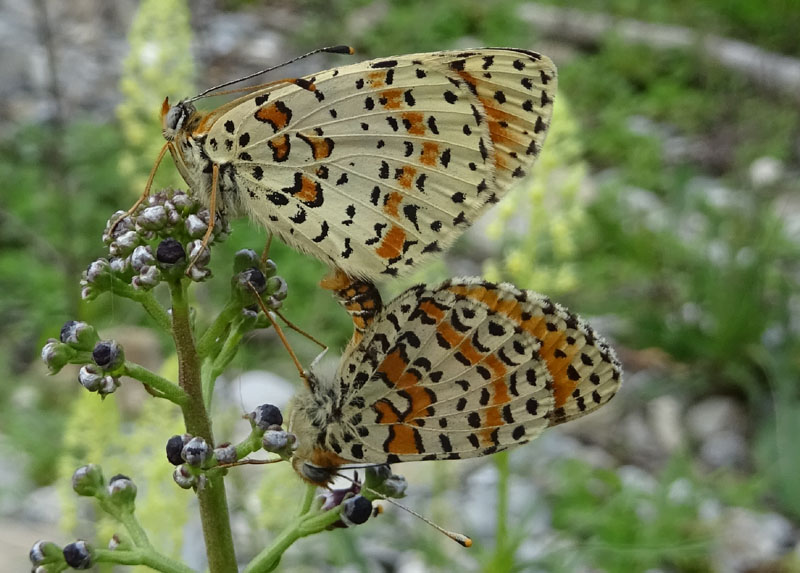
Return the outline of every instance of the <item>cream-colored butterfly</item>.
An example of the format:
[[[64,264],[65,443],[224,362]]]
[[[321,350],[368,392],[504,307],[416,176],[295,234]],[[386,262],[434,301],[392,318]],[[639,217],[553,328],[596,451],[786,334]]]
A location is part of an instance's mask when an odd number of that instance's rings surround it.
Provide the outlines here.
[[[324,71],[302,78],[275,81],[207,113],[198,112],[192,102],[210,94],[206,92],[172,106],[165,100],[162,112],[163,132],[167,142],[158,160],[169,150],[186,183],[215,210],[229,217],[247,215],[294,248],[318,258],[350,276],[374,280],[383,274],[394,276],[449,246],[489,205],[495,202],[530,168],[539,152],[549,126],[557,80],[552,60],[535,52],[506,48],[480,49],[414,54],[377,59]],[[345,46],[324,50],[344,53]]]

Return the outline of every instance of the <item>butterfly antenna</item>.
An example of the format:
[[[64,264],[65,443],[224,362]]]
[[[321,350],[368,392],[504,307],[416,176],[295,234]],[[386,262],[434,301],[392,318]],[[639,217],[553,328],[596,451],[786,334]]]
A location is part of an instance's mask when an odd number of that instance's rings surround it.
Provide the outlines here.
[[[271,323],[294,363],[302,379],[307,381],[306,373],[279,325],[272,316],[271,311],[267,308],[255,287],[250,282],[248,285],[254,294],[260,308]]]
[[[193,97],[185,101],[186,103],[195,101],[204,97],[220,89],[240,82],[245,81],[275,70],[293,63],[297,61],[318,53],[328,53],[353,55],[354,51],[352,47],[345,45],[326,47],[317,49],[289,60],[278,65],[267,68],[240,78],[223,83],[208,89]]]
[[[412,515],[418,518],[438,531],[454,541],[467,548],[472,547],[472,542],[471,538],[463,534],[447,530],[418,513],[394,500],[383,495],[371,488],[357,482],[348,476],[341,474],[336,474],[359,486],[362,490],[366,490],[380,499],[387,502]]]
[[[318,340],[313,336],[296,325],[294,324],[288,319],[278,310],[272,311],[279,317],[283,320],[287,327],[288,327],[302,335],[314,343],[321,347],[324,351],[328,349],[327,345]]]

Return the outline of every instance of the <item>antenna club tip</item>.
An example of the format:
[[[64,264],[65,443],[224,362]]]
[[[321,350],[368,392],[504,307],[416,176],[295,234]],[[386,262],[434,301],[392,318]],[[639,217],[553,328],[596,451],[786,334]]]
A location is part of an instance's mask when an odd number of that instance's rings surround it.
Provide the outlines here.
[[[473,543],[471,539],[472,538],[466,537],[463,541],[462,545],[467,548],[470,548],[473,544]]]
[[[324,49],[325,52],[332,53],[344,54],[348,55],[352,55],[356,52],[354,50],[351,46],[345,45],[340,45]]]

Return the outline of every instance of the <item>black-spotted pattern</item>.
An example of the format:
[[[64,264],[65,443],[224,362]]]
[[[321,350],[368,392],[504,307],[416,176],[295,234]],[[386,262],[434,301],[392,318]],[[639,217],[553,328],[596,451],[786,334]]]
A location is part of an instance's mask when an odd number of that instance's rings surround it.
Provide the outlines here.
[[[335,376],[311,375],[309,387],[295,399],[289,425],[300,441],[292,463],[303,478],[324,486],[341,466],[352,464],[373,464],[420,460],[456,459],[487,455],[531,440],[547,427],[578,418],[608,401],[621,385],[621,368],[612,349],[578,316],[544,296],[506,284],[493,284],[477,278],[458,278],[432,288],[422,285],[410,288],[386,306],[364,332],[359,343],[348,348]]]
[[[382,274],[396,275],[446,248],[491,204],[497,201],[514,181],[530,169],[544,141],[551,116],[557,80],[555,67],[547,57],[526,50],[488,48],[472,50],[414,54],[374,60],[329,70],[300,79],[277,82],[203,115],[184,102],[164,111],[164,133],[180,172],[196,193],[209,197],[213,164],[219,166],[219,202],[228,215],[246,214],[270,229],[286,243],[356,277],[374,280]]]

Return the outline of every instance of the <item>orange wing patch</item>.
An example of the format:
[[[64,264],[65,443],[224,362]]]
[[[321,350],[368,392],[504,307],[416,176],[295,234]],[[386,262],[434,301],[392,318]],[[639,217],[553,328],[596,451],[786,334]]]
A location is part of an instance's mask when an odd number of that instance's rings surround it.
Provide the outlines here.
[[[375,250],[380,257],[387,259],[392,259],[401,255],[403,246],[405,242],[406,234],[402,228],[397,226],[392,226],[392,227],[383,238],[380,244]]]

